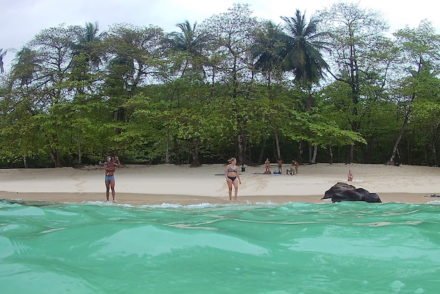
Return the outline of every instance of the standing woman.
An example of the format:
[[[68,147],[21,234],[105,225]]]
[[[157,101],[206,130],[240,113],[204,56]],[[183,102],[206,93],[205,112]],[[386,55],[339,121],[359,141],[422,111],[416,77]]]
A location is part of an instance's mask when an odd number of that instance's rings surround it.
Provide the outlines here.
[[[238,168],[236,164],[236,160],[233,156],[232,158],[228,160],[228,164],[225,169],[225,174],[226,180],[229,190],[229,200],[232,200],[232,186],[234,186],[235,190],[235,200],[237,200],[238,188],[238,184],[241,184],[241,180],[239,175]]]

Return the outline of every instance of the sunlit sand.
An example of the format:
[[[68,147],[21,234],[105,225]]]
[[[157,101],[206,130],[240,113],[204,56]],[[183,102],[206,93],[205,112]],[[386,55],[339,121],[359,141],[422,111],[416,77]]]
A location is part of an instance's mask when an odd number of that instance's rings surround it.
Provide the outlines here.
[[[242,184],[239,189],[238,200],[232,202],[247,203],[271,202],[276,203],[295,202],[329,202],[321,199],[324,192],[337,182],[347,182],[347,175],[350,168],[353,175],[352,185],[366,189],[371,192],[378,193],[383,202],[423,203],[440,200],[440,198],[430,197],[431,194],[440,194],[440,169],[433,167],[411,166],[393,166],[366,164],[318,164],[300,166],[298,175],[283,175],[264,175],[264,166],[246,167],[246,171],[241,174]],[[191,169],[188,165],[125,166],[116,170],[116,197],[119,204],[150,204],[173,203],[184,204],[207,203],[229,203],[226,183],[223,173],[224,165],[214,164]],[[80,169],[68,168],[44,169],[10,169],[0,170],[0,199],[8,199],[32,201],[67,202],[105,201],[104,171],[96,166]]]

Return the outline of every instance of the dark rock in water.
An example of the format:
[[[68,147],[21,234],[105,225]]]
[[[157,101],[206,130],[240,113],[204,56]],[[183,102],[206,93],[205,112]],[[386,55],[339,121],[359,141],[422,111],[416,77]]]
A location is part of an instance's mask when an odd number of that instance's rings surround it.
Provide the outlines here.
[[[365,196],[364,201],[371,203],[380,203],[382,202],[378,194],[376,193],[368,193],[370,194]]]
[[[370,192],[362,188],[355,188],[354,186],[341,182],[339,182],[333,186],[328,190],[326,191],[324,197],[321,199],[330,199],[334,202],[349,201],[363,201],[373,203],[380,203],[382,202],[378,194],[374,193],[370,193]]]
[[[326,191],[324,197],[321,199],[328,199],[333,197],[333,195],[349,190],[352,190],[357,189],[353,186],[342,182],[339,182],[333,186],[328,190]]]

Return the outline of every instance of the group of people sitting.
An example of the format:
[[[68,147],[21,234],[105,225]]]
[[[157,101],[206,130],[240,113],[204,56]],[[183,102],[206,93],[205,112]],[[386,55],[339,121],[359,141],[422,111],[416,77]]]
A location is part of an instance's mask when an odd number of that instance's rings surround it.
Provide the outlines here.
[[[224,170],[224,174],[228,188],[229,200],[237,200],[239,184],[242,184],[241,180],[238,167],[236,158],[233,157],[228,160],[228,164],[226,165]],[[286,174],[294,175],[298,173],[299,164],[296,160],[292,160],[291,165],[286,170]],[[283,174],[283,160],[277,160],[278,171],[274,171],[273,174]],[[271,165],[268,157],[265,162],[265,170],[264,174],[272,174],[271,169]],[[231,193],[234,188],[234,194]],[[108,191],[107,193],[107,200],[108,198]]]
[[[299,163],[297,162],[298,161],[292,160],[291,164],[286,170],[286,175],[293,175],[298,174]],[[278,170],[273,172],[273,174],[283,174],[283,162],[281,159],[277,161],[277,164]],[[264,174],[272,174],[271,168],[271,164],[268,158],[267,158],[265,162],[265,169]]]

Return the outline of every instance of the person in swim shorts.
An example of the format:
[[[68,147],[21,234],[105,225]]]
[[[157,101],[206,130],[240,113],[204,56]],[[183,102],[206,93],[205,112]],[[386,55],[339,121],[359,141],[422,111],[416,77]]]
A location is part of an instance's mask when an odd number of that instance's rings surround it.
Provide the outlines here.
[[[116,168],[120,166],[120,162],[117,156],[116,157],[112,156],[107,156],[107,159],[105,163],[104,162],[105,176],[106,196],[106,200],[109,201],[109,191],[111,188],[112,192],[112,198],[113,202],[116,202],[115,195],[115,179],[114,175]]]

